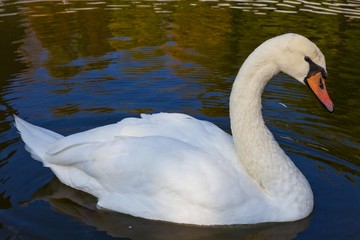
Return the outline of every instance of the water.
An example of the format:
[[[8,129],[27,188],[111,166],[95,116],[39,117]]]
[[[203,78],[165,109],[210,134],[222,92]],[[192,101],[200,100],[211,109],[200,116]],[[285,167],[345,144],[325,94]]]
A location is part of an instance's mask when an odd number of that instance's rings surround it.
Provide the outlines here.
[[[360,55],[360,1],[347,1],[246,1],[140,1],[0,1],[0,68],[0,108],[1,147],[0,160],[0,239],[110,239],[117,237],[129,239],[358,239],[360,235],[358,224],[360,217],[360,166],[359,143],[360,130],[358,106],[360,102],[358,83]],[[50,170],[30,158],[12,123],[12,114],[16,114],[34,123],[66,135],[117,121],[125,117],[136,116],[140,113],[167,112],[182,112],[211,121],[229,133],[228,98],[233,80],[242,62],[255,47],[266,39],[287,32],[295,32],[305,35],[316,43],[326,55],[328,74],[327,86],[335,104],[335,113],[328,114],[307,89],[283,74],[278,76],[266,87],[263,97],[264,116],[268,126],[286,152],[309,180],[315,196],[315,210],[309,218],[293,223],[266,224],[210,228],[206,227],[194,227],[148,221],[120,214],[95,210],[95,199],[65,186],[58,182]]]

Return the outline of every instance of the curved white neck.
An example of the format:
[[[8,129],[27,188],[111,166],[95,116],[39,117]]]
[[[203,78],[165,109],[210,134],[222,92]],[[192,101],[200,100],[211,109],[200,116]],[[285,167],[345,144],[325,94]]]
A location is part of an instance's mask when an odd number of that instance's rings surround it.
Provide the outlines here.
[[[248,172],[268,196],[278,205],[284,205],[284,207],[305,208],[300,211],[311,212],[313,205],[313,198],[311,189],[306,179],[280,147],[267,127],[265,126],[261,111],[262,106],[261,101],[261,97],[264,87],[273,75],[277,74],[280,70],[276,65],[271,62],[270,53],[267,55],[266,51],[254,51],[245,62],[241,68],[234,82],[230,98],[230,112],[231,126],[234,142],[240,159],[246,168]],[[300,196],[301,199],[289,199],[290,195]],[[291,204],[295,206],[285,206]],[[300,203],[305,201],[305,204]]]

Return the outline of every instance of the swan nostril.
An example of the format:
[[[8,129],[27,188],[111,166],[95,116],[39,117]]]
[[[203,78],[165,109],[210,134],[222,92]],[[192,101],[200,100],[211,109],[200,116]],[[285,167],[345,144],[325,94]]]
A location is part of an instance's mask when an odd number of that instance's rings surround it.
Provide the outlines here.
[[[323,81],[320,77],[319,85],[320,89],[324,89],[324,86]]]

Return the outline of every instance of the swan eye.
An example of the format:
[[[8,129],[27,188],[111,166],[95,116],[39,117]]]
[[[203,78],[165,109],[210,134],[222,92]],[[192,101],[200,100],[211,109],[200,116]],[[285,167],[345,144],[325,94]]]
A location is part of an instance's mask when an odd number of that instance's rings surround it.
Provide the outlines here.
[[[304,60],[308,62],[310,61],[310,58],[307,56],[305,56]]]

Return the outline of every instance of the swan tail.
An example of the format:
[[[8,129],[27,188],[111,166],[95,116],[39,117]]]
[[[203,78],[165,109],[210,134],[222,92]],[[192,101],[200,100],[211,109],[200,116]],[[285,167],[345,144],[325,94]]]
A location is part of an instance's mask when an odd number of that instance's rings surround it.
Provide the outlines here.
[[[33,125],[14,115],[15,125],[18,130],[20,134],[22,139],[26,143],[25,149],[30,152],[32,157],[36,160],[43,161],[47,150],[52,143],[57,141],[64,137],[61,135],[46,129]]]

